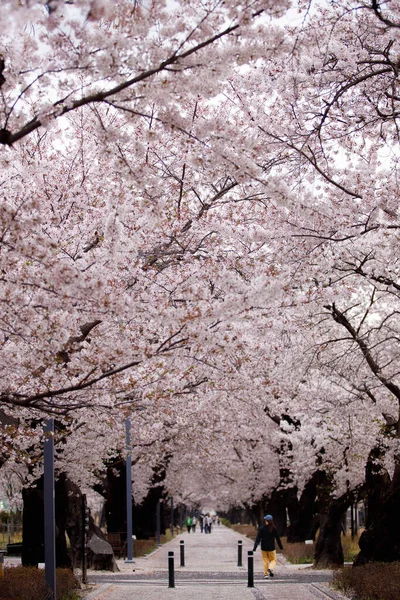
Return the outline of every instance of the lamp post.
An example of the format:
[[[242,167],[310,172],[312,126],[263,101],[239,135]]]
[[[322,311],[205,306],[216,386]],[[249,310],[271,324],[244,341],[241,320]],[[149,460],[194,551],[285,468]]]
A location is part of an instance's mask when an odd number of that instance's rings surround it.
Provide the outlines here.
[[[171,497],[170,502],[170,526],[172,538],[174,535],[174,508],[173,497]]]
[[[160,498],[157,503],[156,512],[156,540],[157,546],[161,546],[160,538],[161,522],[161,505]]]
[[[44,429],[44,527],[45,577],[49,590],[51,600],[56,600],[56,564],[55,541],[55,495],[54,472],[54,419],[50,418],[45,422]]]
[[[133,533],[132,526],[132,474],[131,470],[132,466],[131,455],[131,441],[130,437],[131,427],[131,422],[129,416],[126,420],[126,449],[127,453],[126,460],[126,499],[127,521],[127,557],[124,563],[133,563],[133,541],[132,537]]]

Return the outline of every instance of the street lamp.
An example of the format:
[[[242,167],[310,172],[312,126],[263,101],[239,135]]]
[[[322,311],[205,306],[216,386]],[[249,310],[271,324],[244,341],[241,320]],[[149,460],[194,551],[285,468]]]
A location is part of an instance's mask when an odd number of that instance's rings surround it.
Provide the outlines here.
[[[51,600],[56,600],[56,563],[55,540],[55,494],[54,471],[54,418],[49,418],[44,425],[44,522],[45,579],[48,586]]]
[[[124,563],[133,563],[133,541],[132,534],[133,536],[132,521],[132,476],[131,441],[130,437],[131,427],[131,421],[129,417],[126,420],[126,450],[127,454],[126,459],[126,499],[127,521],[127,557]]]
[[[172,538],[174,535],[174,508],[173,497],[171,497],[170,502],[170,526]]]

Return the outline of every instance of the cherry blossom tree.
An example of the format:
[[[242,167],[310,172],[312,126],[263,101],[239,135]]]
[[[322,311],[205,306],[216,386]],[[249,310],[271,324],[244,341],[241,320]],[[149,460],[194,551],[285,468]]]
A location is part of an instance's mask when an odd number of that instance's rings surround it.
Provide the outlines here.
[[[134,494],[138,502],[147,496],[156,469],[165,469],[162,486],[182,503],[205,503],[204,490],[222,506],[263,504],[277,492],[291,490],[293,499],[312,487],[317,472],[330,480],[325,516],[336,522],[364,484],[364,471],[377,447],[386,449],[380,456],[396,491],[399,427],[397,347],[398,47],[398,2],[298,3],[302,19],[291,24],[277,20],[289,4],[257,0],[176,3],[85,0],[18,3],[7,1],[2,9],[7,26],[1,39],[0,82],[1,151],[3,204],[0,219],[1,299],[1,402],[8,424],[4,431],[3,473],[16,472],[27,483],[41,473],[41,455],[31,450],[41,440],[40,419],[49,413],[58,417],[57,468],[80,485],[96,485],[111,458],[124,455],[124,421],[132,417]],[[322,561],[340,562],[338,528],[335,558],[321,550]]]
[[[261,115],[256,115],[260,130],[283,151],[285,147],[291,161],[302,210],[292,211],[287,221],[299,244],[293,253],[296,267],[297,298],[318,306],[313,315],[328,326],[317,349],[317,359],[325,354],[324,363],[352,402],[362,400],[381,427],[389,427],[394,434],[398,421],[396,339],[396,293],[393,288],[397,239],[397,155],[394,145],[397,138],[396,117],[396,20],[393,13],[386,17],[378,4],[365,5],[365,10],[348,11],[352,3],[344,7],[325,7],[312,18],[296,40],[296,52],[292,59],[297,68],[290,73],[292,100],[281,108],[287,113],[285,119],[261,125]],[[385,559],[396,556],[393,545],[398,534],[394,525],[390,539],[383,536],[384,526],[375,522],[374,543],[365,545],[365,556],[371,557],[372,544],[380,548],[375,555]],[[395,496],[398,440],[396,433],[388,456],[393,482],[388,497],[388,510],[382,520],[397,522],[389,506]],[[372,449],[378,436],[377,426],[362,428],[358,425],[357,429],[367,431]],[[344,331],[327,322],[323,307]],[[276,79],[288,87],[287,71],[284,77]],[[321,32],[327,33],[326,43],[321,43]],[[316,51],[312,54],[308,51],[310,42]],[[280,108],[278,99],[273,109]],[[288,213],[293,207],[287,202]]]

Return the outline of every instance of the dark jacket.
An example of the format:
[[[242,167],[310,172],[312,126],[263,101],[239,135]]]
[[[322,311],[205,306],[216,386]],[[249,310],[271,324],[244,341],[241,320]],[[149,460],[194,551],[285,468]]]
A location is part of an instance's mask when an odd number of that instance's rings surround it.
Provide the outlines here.
[[[276,528],[274,526],[270,532],[269,526],[264,524],[258,531],[256,539],[254,545],[253,551],[255,551],[261,541],[261,550],[266,551],[271,551],[275,550],[275,539],[278,545],[281,550],[283,550],[282,544]]]

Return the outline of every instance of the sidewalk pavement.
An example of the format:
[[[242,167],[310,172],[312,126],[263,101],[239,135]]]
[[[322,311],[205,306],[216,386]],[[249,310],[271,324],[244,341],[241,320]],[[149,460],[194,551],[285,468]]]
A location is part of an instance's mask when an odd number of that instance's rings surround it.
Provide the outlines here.
[[[88,572],[89,587],[85,600],[171,600],[286,600],[346,600],[344,596],[330,589],[331,571],[319,571],[306,567],[287,563],[283,556],[279,554],[274,579],[264,580],[260,548],[254,554],[254,587],[249,589],[247,567],[248,553],[253,547],[253,541],[222,525],[215,526],[211,534],[184,532],[146,557],[134,559],[134,563],[127,563],[123,560],[117,561],[120,572],[115,573],[92,571]],[[168,555],[170,551],[174,551],[175,588],[168,587]],[[241,539],[243,547],[243,566],[238,568],[238,543]],[[185,553],[185,567],[180,566],[180,541],[184,541]]]

